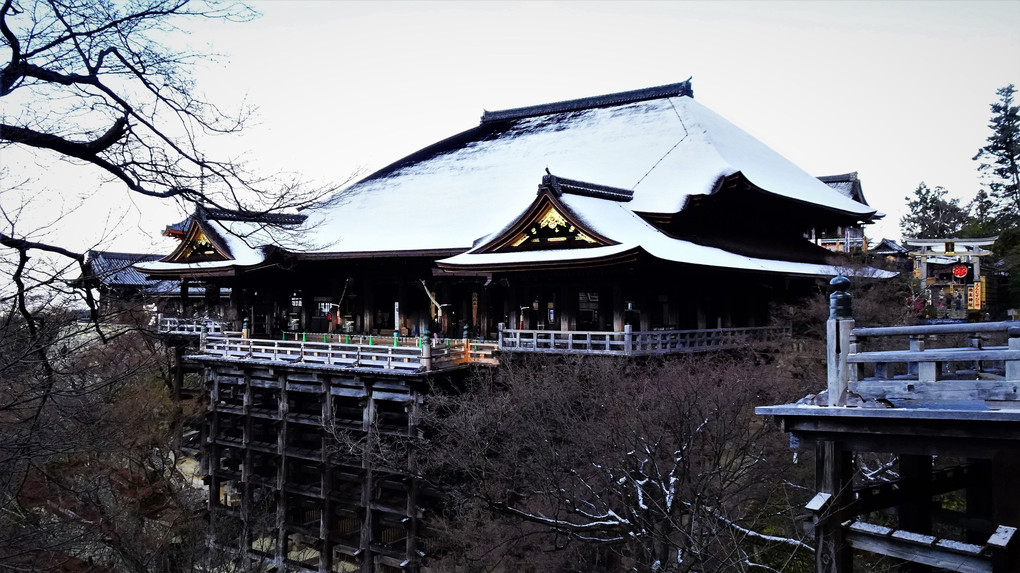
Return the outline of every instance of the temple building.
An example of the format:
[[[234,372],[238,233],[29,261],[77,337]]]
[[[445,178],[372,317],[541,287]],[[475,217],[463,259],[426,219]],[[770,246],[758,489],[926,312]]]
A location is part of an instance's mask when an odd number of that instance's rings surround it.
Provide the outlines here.
[[[876,210],[813,177],[693,99],[690,82],[545,105],[485,113],[478,125],[420,150],[362,179],[332,198],[300,213],[263,215],[202,208],[165,232],[181,241],[167,257],[135,266],[151,277],[181,281],[181,296],[202,288],[205,307],[190,320],[167,320],[166,335],[198,338],[198,349],[185,358],[191,368],[201,369],[208,397],[201,441],[203,474],[209,487],[210,544],[237,547],[283,571],[427,571],[429,566],[428,490],[412,472],[378,464],[370,452],[338,447],[338,434],[365,445],[387,438],[408,440],[407,467],[413,467],[421,406],[432,382],[456,382],[470,364],[496,364],[500,352],[589,353],[632,356],[735,348],[754,336],[776,334],[767,313],[771,302],[811,291],[817,280],[845,268],[833,253],[808,241],[810,230],[856,227],[875,219]]]
[[[362,179],[332,199],[298,214],[257,217],[204,209],[166,231],[181,240],[179,248],[161,261],[137,265],[148,275],[208,287],[206,300],[216,300],[218,290],[229,309],[225,316],[238,329],[247,317],[251,334],[270,336],[289,331],[412,335],[430,332],[453,337],[496,338],[498,324],[517,329],[606,331],[720,328],[768,324],[768,302],[803,291],[816,277],[832,276],[831,253],[804,240],[813,229],[855,229],[881,215],[864,202],[855,173],[820,182],[694,99],[690,81],[653,88],[484,114],[479,125],[426,147]],[[849,181],[848,190],[833,188]]]

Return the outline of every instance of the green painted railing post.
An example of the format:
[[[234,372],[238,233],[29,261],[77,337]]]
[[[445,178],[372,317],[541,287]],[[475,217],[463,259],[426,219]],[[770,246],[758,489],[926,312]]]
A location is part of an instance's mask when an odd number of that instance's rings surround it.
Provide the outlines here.
[[[328,343],[328,338],[327,340],[328,335],[326,334],[324,334],[323,337],[323,343]]]
[[[399,339],[397,335],[395,334],[394,333],[393,341],[393,345],[394,347],[398,347]]]
[[[373,344],[373,336],[371,335],[369,335],[368,344],[370,346],[374,345]]]
[[[350,335],[345,335],[345,344],[350,344]]]
[[[302,333],[302,342],[306,342],[307,340],[307,333],[303,332]]]
[[[281,335],[281,341],[286,341],[286,331],[283,331]]]

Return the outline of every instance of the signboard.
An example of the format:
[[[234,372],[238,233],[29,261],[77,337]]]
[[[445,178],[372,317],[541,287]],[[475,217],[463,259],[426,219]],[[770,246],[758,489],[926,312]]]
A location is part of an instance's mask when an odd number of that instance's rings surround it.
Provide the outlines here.
[[[976,282],[967,288],[967,306],[968,310],[981,310],[983,299],[983,291],[982,293],[983,282]]]

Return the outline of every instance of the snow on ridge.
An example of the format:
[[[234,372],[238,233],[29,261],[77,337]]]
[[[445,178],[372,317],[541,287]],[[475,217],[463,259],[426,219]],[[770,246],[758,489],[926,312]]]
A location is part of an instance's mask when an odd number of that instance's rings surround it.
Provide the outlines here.
[[[546,168],[559,175],[583,181],[634,190],[634,200],[626,207],[632,211],[670,213],[679,211],[690,195],[711,193],[718,178],[739,172],[768,192],[864,216],[874,210],[846,198],[690,97],[673,97],[515,120],[508,130],[486,139],[477,134],[466,145],[445,151],[375,178],[371,176],[349,188],[353,195],[341,205],[311,213],[310,228],[315,228],[313,242],[334,246],[310,250],[316,252],[469,248],[480,237],[489,236],[503,228],[531,203]]]

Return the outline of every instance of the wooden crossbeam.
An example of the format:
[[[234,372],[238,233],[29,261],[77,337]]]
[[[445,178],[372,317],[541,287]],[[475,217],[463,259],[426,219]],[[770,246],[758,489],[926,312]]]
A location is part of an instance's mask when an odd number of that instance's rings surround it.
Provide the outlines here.
[[[855,516],[902,504],[911,497],[906,493],[919,487],[925,487],[933,496],[957,490],[972,485],[977,475],[969,464],[932,472],[929,483],[923,483],[917,478],[904,478],[871,486],[855,488],[854,493],[854,500],[848,509],[848,515]]]
[[[849,386],[850,390],[865,399],[912,400],[935,401],[966,401],[981,400],[1020,401],[1020,386],[1014,381],[978,380],[946,380],[933,382],[901,380],[864,380],[857,382],[851,382]]]
[[[992,559],[982,554],[984,548],[977,545],[948,540],[901,530],[896,530],[863,522],[854,522],[847,528],[846,539],[853,548],[900,559],[911,562],[963,573],[993,573]]]
[[[878,351],[850,354],[846,360],[851,363],[914,362],[952,362],[1020,360],[1020,351],[994,348],[980,349],[961,348],[963,349],[927,349],[919,352],[908,350],[886,351]]]

